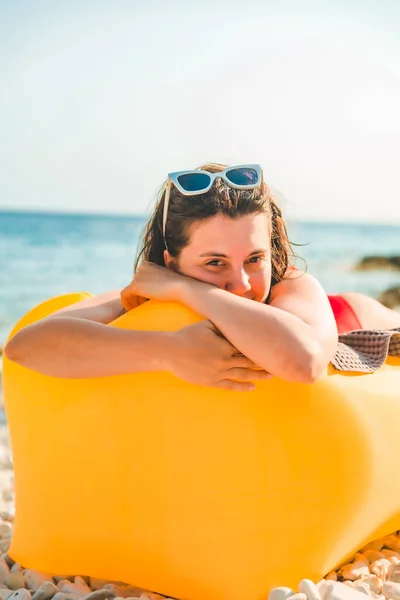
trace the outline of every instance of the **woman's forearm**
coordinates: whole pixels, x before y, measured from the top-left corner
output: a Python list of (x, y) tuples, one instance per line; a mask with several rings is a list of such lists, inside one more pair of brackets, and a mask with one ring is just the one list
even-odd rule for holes
[(180, 300), (211, 321), (234, 346), (259, 366), (277, 376), (289, 381), (296, 381), (310, 383), (320, 375), (329, 360), (324, 362), (320, 346), (310, 326), (294, 315), (280, 309), (240, 297), (210, 285), (195, 281), (183, 286)]
[(173, 337), (168, 332), (135, 331), (125, 330), (78, 318), (57, 316), (57, 318), (47, 318), (21, 330), (9, 341), (5, 348), (5, 356), (16, 363), (46, 375), (68, 378), (83, 378), (109, 376), (137, 372), (145, 372), (165, 369), (164, 359), (172, 352)]

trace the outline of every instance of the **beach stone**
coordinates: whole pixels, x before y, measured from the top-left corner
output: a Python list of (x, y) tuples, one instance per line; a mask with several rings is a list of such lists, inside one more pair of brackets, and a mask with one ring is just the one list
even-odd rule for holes
[(73, 575), (67, 575), (53, 574), (53, 579), (57, 585), (60, 581), (67, 580), (68, 580), (72, 583), (74, 582), (75, 576)]
[(354, 556), (352, 562), (355, 563), (363, 563), (367, 566), (369, 565), (369, 561), (367, 557), (366, 558), (364, 553), (357, 552)]
[(8, 553), (7, 552), (11, 543), (11, 538), (7, 538), (5, 539), (1, 539), (0, 542), (0, 554)]
[(89, 583), (91, 590), (95, 591), (103, 588), (107, 585), (115, 583), (115, 582), (109, 580), (91, 577), (90, 578), (90, 583)]
[(57, 592), (53, 597), (53, 600), (67, 600), (67, 595), (61, 592)]
[(277, 587), (271, 590), (270, 594), (269, 592), (268, 600), (285, 600), (290, 597), (294, 595), (294, 591), (291, 589), (287, 587)]
[(10, 538), (12, 535), (12, 528), (11, 524), (7, 522), (2, 522), (4, 523), (0, 523), (0, 538)]
[(14, 563), (11, 568), (11, 572), (22, 572), (23, 568), (19, 563)]
[(85, 600), (105, 600), (105, 599), (110, 597), (111, 595), (108, 590), (103, 588), (103, 589), (96, 590), (85, 596), (84, 597)]
[(68, 594), (69, 593), (75, 594), (80, 596), (84, 596), (89, 594), (93, 591), (90, 588), (82, 578), (76, 575), (74, 582), (72, 582), (69, 580), (61, 580), (57, 585), (58, 589), (63, 592)]
[(365, 553), (366, 551), (371, 550), (380, 551), (383, 547), (383, 541), (381, 537), (380, 539), (372, 541), (367, 544), (363, 547), (362, 547), (360, 551), (361, 553)]
[[(25, 582), (26, 588), (31, 591), (35, 592), (46, 582), (51, 582), (54, 586), (53, 581), (51, 574), (44, 573), (34, 570), (30, 569), (26, 569), (23, 574)], [(57, 593), (58, 589), (53, 593)]]
[(323, 595), (323, 600), (365, 600), (365, 593), (355, 589), (354, 588), (344, 584), (345, 583), (330, 581), (330, 586), (327, 590), (325, 595)]
[(18, 571), (16, 572), (10, 572), (5, 581), (5, 584), (10, 588), (8, 589), (17, 590), (24, 588), (25, 588), (25, 581), (22, 572)]
[(2, 556), (2, 557), (8, 565), (12, 571), (12, 567), (16, 564), (15, 561), (8, 555), (6, 554)]
[(367, 596), (371, 596), (371, 591), (369, 587), (360, 580), (353, 582), (348, 582), (352, 584), (350, 587), (353, 587), (353, 589), (357, 590), (367, 595)]
[(398, 564), (393, 564), (389, 567), (387, 575), (387, 580), (396, 583), (400, 583), (400, 563), (396, 563)]
[(88, 594), (92, 592), (92, 591), (87, 582), (82, 577), (78, 575), (79, 576), (75, 576), (74, 582), (74, 586), (75, 585), (81, 589), (83, 591)]
[(383, 269), (400, 270), (400, 256), (394, 255), (390, 256), (374, 255), (366, 256), (356, 265), (356, 270), (368, 270)]
[(370, 572), (376, 575), (381, 578), (386, 578), (386, 576), (388, 572), (391, 565), (390, 561), (386, 558), (384, 558), (373, 562), (370, 566), (369, 568)]
[(384, 556), (386, 558), (390, 560), (391, 558), (395, 558), (399, 560), (400, 560), (400, 553), (393, 550), (388, 550), (390, 549), (383, 548), (381, 551), (381, 552)]
[(381, 554), (383, 553), (379, 551), (369, 550), (365, 552), (364, 553), (364, 557), (368, 560), (369, 564), (370, 564), (382, 558), (384, 558), (384, 554)]
[[(321, 596), (319, 591), (317, 587), (314, 582), (308, 579), (304, 579), (299, 582), (298, 588), (298, 592), (303, 593), (306, 597), (307, 600), (321, 600)], [(293, 600), (294, 595), (292, 599)]]
[(127, 599), (128, 598), (135, 597), (139, 598), (142, 593), (147, 592), (142, 588), (136, 586), (130, 585), (123, 585), (123, 586), (116, 584), (108, 584), (102, 588), (110, 591), (110, 596), (119, 597)]
[(369, 575), (369, 569), (367, 565), (367, 561), (359, 561), (346, 565), (341, 569), (341, 575), (346, 579), (353, 581), (360, 578), (363, 575)]
[(9, 567), (4, 559), (1, 559), (0, 562), (0, 584), (4, 584), (6, 580), (6, 579), (10, 573), (10, 571)]
[(393, 582), (385, 582), (382, 587), (382, 593), (384, 594), (385, 598), (392, 600), (400, 600), (400, 584)]
[(86, 590), (83, 591), (80, 586), (75, 584), (75, 583), (68, 580), (61, 580), (57, 585), (58, 590), (64, 593), (68, 596), (72, 596), (74, 597), (81, 598), (87, 595), (91, 590), (89, 592)]
[(31, 596), (29, 592), (29, 591), (24, 588), (23, 588), (16, 590), (11, 596), (10, 595), (8, 600), (31, 600)]
[(8, 599), (14, 592), (13, 590), (5, 589), (0, 589), (0, 599), (3, 600), (8, 600)]
[(49, 600), (59, 592), (57, 586), (51, 581), (45, 581), (35, 592), (32, 597), (32, 600)]

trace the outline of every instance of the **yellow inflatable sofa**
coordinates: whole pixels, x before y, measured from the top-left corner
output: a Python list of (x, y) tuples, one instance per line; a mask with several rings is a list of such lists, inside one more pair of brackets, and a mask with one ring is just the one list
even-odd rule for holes
[[(272, 587), (280, 585), (295, 587), (301, 578), (319, 579), (367, 542), (400, 528), (400, 360), (391, 359), (374, 375), (352, 375), (335, 372), (332, 368), (314, 385), (292, 384), (275, 378), (258, 384), (256, 391), (243, 394), (187, 384), (167, 372), (74, 380), (41, 375), (5, 359), (3, 370), (5, 401), (15, 467), (16, 514), (10, 557), (26, 567), (52, 573), (81, 574), (130, 583), (165, 595), (193, 600), (257, 600), (265, 598)], [(151, 301), (123, 316), (109, 326), (131, 329), (174, 330), (200, 319), (188, 309), (179, 305)], [(44, 302), (25, 316), (11, 334), (62, 307), (86, 298), (89, 294), (71, 294)]]

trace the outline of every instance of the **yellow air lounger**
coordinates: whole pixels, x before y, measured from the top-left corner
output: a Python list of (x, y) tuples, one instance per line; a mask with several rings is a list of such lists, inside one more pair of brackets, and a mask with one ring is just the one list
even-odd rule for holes
[[(194, 600), (259, 600), (275, 585), (296, 586), (300, 578), (318, 579), (367, 542), (400, 528), (400, 362), (393, 360), (373, 375), (348, 376), (331, 371), (314, 385), (292, 384), (276, 379), (258, 384), (256, 392), (231, 392), (187, 384), (167, 372), (72, 380), (44, 376), (4, 360), (4, 392), (15, 466), (16, 518), (10, 556), (24, 566), (52, 573), (83, 574), (131, 583), (166, 595)], [(191, 311), (176, 304), (149, 302), (118, 319), (112, 326), (134, 329), (175, 330), (199, 319)], [(84, 299), (85, 294), (73, 294), (48, 301), (27, 314), (13, 332), (68, 304)]]

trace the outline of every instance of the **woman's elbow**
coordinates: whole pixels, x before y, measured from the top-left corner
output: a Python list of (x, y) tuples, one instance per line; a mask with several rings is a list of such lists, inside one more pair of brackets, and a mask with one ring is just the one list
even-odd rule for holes
[(20, 363), (23, 355), (22, 349), (18, 337), (19, 339), (18, 333), (6, 343), (3, 353), (5, 357), (9, 360), (13, 362)]
[(309, 350), (299, 366), (299, 374), (301, 382), (307, 384), (313, 384), (323, 376), (327, 371), (327, 367), (330, 359), (326, 351), (322, 348), (320, 344), (315, 344)]
[(302, 353), (297, 354), (296, 359), (293, 365), (291, 377), (286, 377), (287, 380), (298, 383), (311, 384), (315, 383), (319, 379), (326, 373), (329, 359), (319, 344), (316, 344)]

